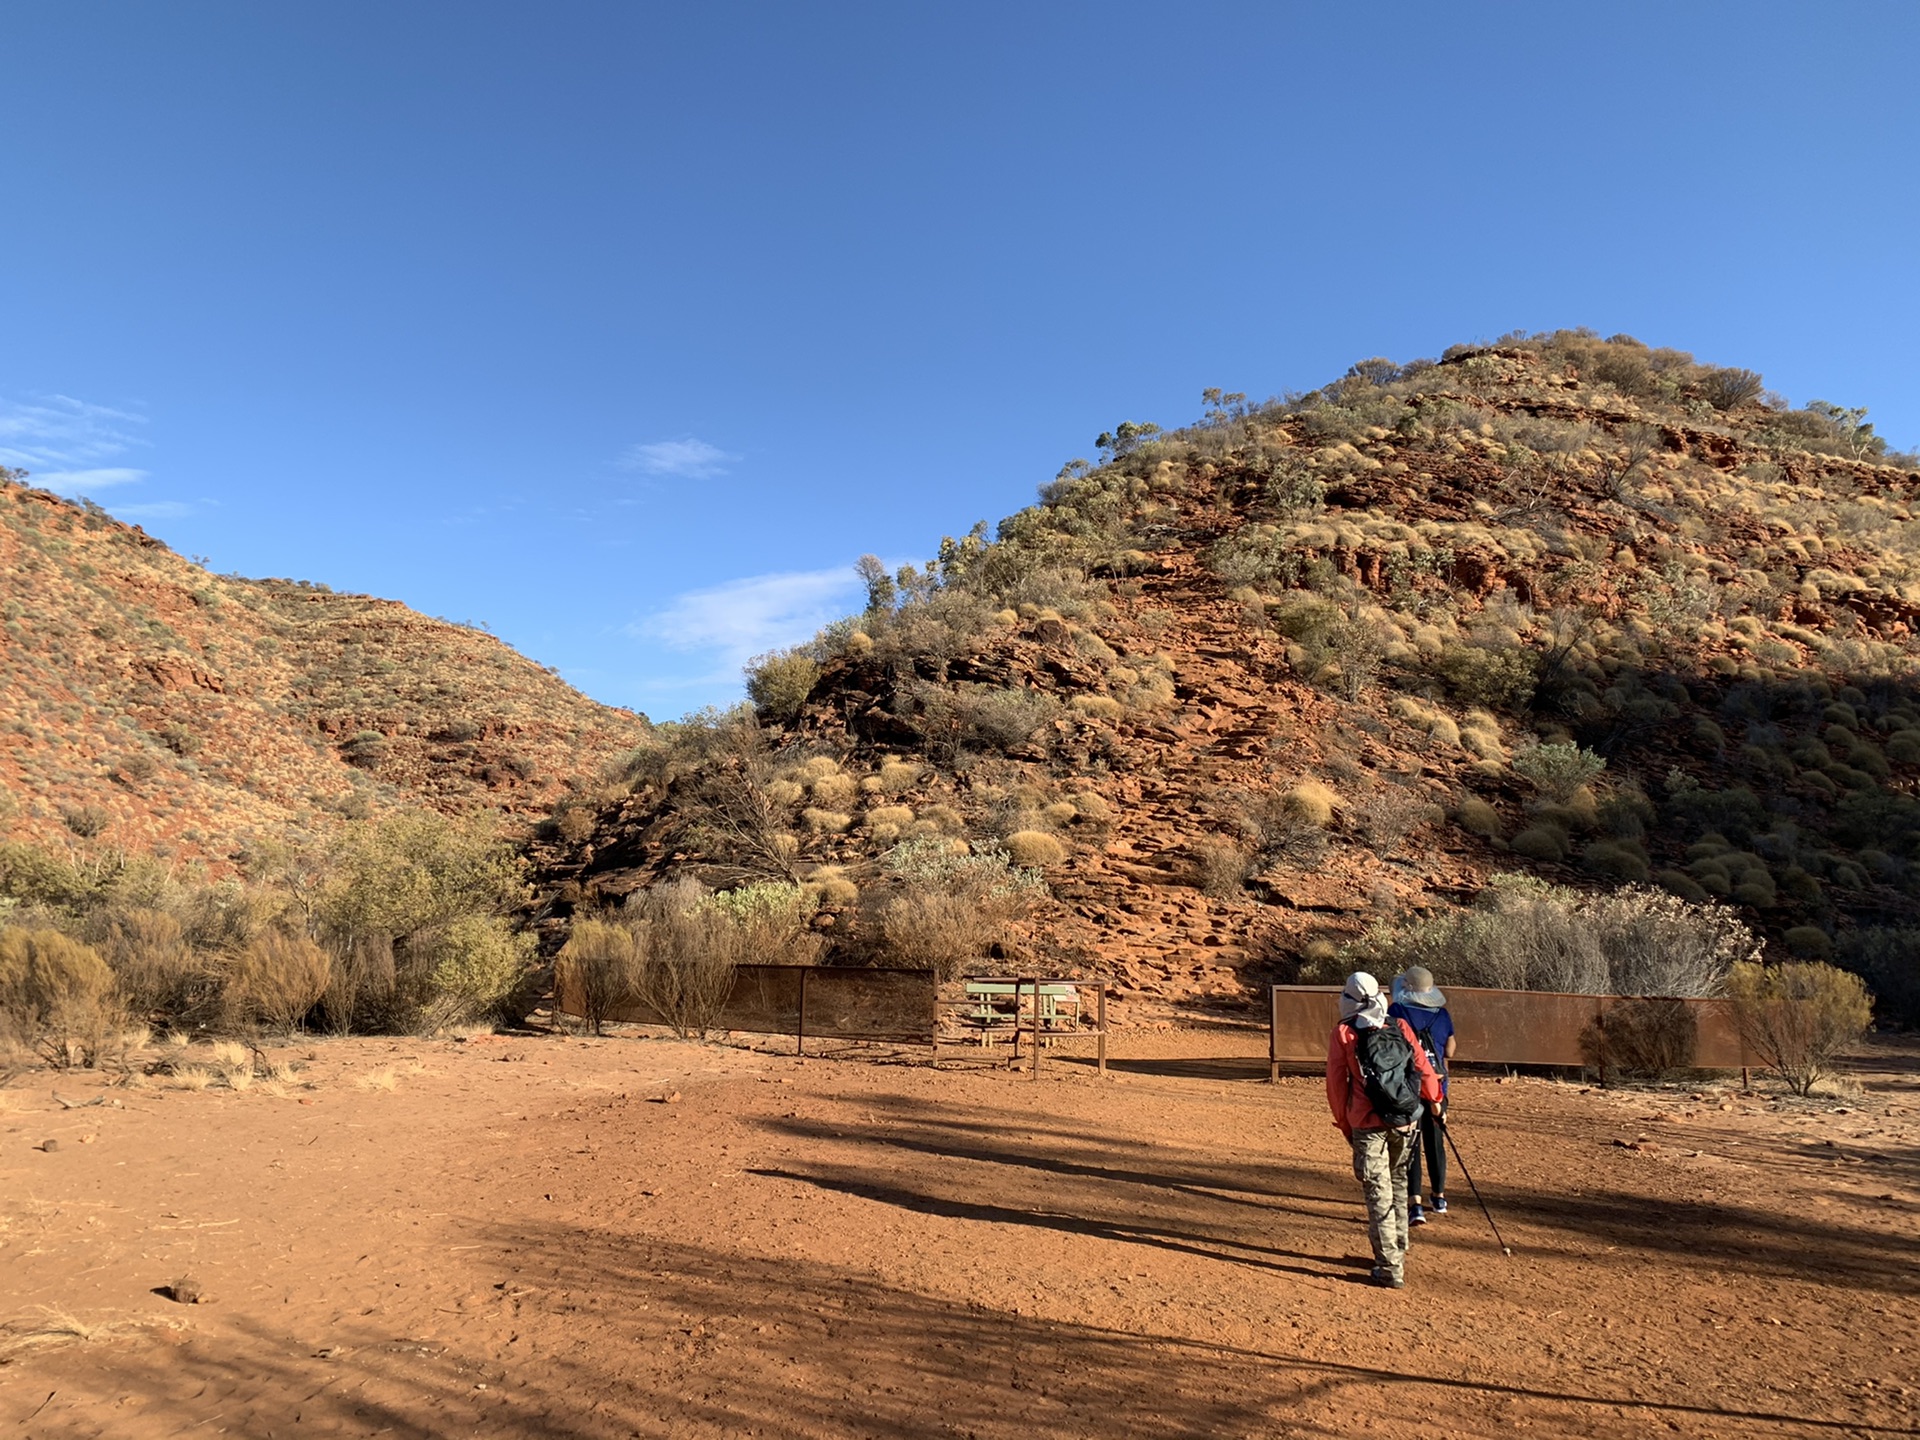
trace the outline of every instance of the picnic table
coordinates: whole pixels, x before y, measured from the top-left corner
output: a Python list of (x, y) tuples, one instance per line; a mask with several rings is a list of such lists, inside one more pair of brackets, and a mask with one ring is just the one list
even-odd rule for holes
[(997, 1034), (1016, 1030), (1024, 1018), (1038, 1034), (1080, 1029), (1081, 1003), (1078, 986), (1068, 982), (1022, 981), (1011, 978), (980, 978), (965, 981), (966, 1008), (962, 1013), (962, 1021), (979, 1032), (983, 1046), (992, 1044)]

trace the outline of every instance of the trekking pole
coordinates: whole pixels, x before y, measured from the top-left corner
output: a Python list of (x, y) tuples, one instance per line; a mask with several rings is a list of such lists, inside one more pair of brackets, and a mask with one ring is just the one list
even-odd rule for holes
[(1490, 1210), (1477, 1187), (1443, 1116), (1435, 1114), (1443, 1135), (1486, 1218), (1505, 1256), (1511, 1260), (1513, 1252), (1501, 1236)]

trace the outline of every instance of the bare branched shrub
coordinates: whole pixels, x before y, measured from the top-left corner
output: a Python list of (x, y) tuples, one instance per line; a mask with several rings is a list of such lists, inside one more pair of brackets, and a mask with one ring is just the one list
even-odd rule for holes
[(748, 716), (725, 716), (712, 728), (706, 765), (691, 785), (676, 795), (676, 803), (687, 837), (713, 859), (720, 870), (743, 879), (772, 877), (791, 883), (799, 881), (798, 845), (789, 828), (792, 808), (777, 791), (771, 750), (765, 733)]
[(736, 967), (746, 959), (744, 931), (723, 908), (711, 904), (705, 891), (694, 880), (684, 878), (635, 893), (628, 901), (628, 914), (639, 942), (641, 960), (634, 977), (638, 1004), (684, 1038), (704, 1038), (713, 1029), (732, 990)]
[(1819, 1080), (1832, 1073), (1835, 1057), (1864, 1034), (1871, 1023), (1871, 1000), (1858, 976), (1822, 963), (1793, 963), (1771, 967), (1749, 962), (1736, 966), (1727, 984), (1744, 1041), (1799, 1095), (1808, 1095)]
[(1392, 784), (1384, 787), (1361, 802), (1353, 811), (1353, 820), (1370, 849), (1382, 859), (1392, 859), (1400, 853), (1411, 836), (1444, 814), (1405, 785)]

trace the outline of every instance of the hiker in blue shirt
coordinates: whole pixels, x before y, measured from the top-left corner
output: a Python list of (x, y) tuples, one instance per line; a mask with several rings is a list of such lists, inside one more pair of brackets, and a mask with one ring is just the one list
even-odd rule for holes
[[(1455, 1050), (1454, 1026), (1443, 995), (1435, 986), (1431, 972), (1422, 967), (1411, 967), (1394, 979), (1389, 1015), (1404, 1021), (1440, 1079), (1443, 1098), (1438, 1106), (1429, 1106), (1420, 1123), (1420, 1143), (1414, 1147), (1408, 1174), (1409, 1225), (1425, 1224), (1429, 1214), (1444, 1215), (1448, 1209), (1445, 1193), (1445, 1139), (1442, 1127), (1449, 1081), (1447, 1065)], [(1422, 1167), (1423, 1153), (1431, 1186), (1422, 1205)]]

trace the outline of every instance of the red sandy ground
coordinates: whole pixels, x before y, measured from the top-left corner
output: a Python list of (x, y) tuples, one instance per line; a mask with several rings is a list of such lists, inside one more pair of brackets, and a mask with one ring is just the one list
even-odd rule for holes
[[(1365, 1286), (1366, 1234), (1344, 1151), (1312, 1077), (1260, 1084), (1257, 1035), (1225, 1029), (1135, 1038), (1109, 1080), (1063, 1058), (1034, 1082), (993, 1067), (792, 1057), (644, 1039), (316, 1042), (286, 1094), (103, 1087), (99, 1080), (29, 1075), (0, 1097), (0, 1317), (11, 1325), (0, 1371), (0, 1434), (24, 1436), (1108, 1436), (1812, 1436), (1920, 1434), (1920, 1049), (1883, 1046), (1853, 1099), (1810, 1103), (1740, 1098), (1732, 1088), (1605, 1093), (1540, 1080), (1459, 1079), (1457, 1132), (1516, 1257), (1505, 1261), (1457, 1176), (1452, 1216), (1418, 1231), (1404, 1293)], [(206, 1303), (182, 1306), (151, 1292), (186, 1274), (203, 1284)], [(396, 1066), (391, 1091), (355, 1081)]]

